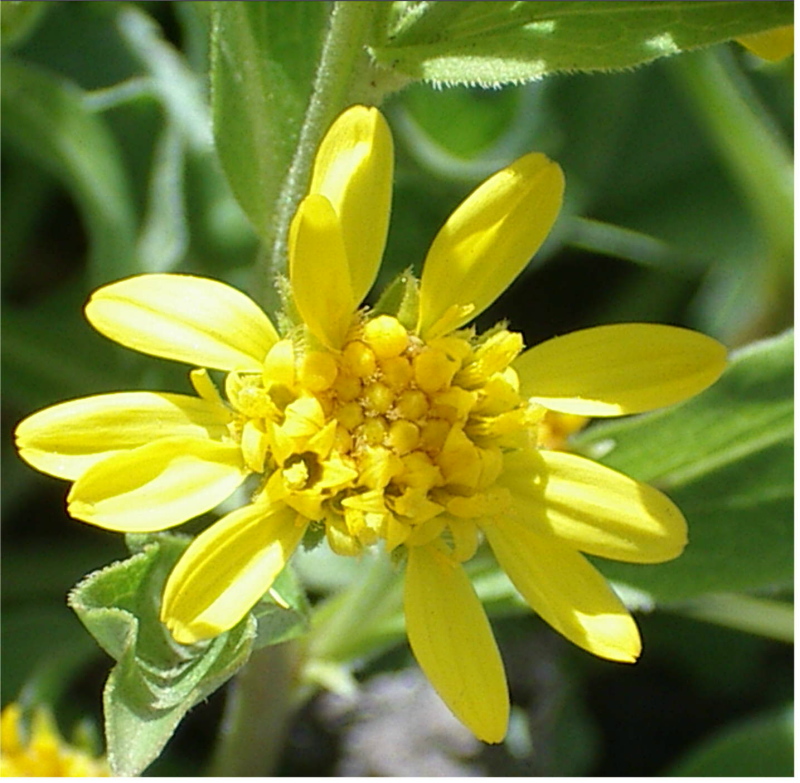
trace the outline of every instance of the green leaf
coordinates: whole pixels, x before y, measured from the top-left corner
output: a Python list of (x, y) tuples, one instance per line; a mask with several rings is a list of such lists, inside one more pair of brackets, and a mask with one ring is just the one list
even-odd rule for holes
[(269, 244), (273, 236), (276, 206), (299, 140), (300, 130), (310, 98), (324, 30), (330, 10), (329, 4), (321, 2), (280, 2), (214, 2), (211, 73), (214, 133), (221, 162), (236, 197), (259, 235)]
[(559, 71), (591, 71), (626, 68), (683, 51), (722, 42), (745, 34), (788, 24), (793, 22), (793, 4), (782, 2), (671, 2), (630, 0), (625, 2), (396, 2), (380, 38), (370, 49), (379, 64), (411, 77), (447, 84), (476, 84), (491, 86), (531, 80)]
[(48, 4), (37, 0), (29, 0), (25, 2), (18, 0), (3, 0), (2, 5), (2, 14), (0, 18), (0, 35), (4, 47), (11, 47), (22, 43), (33, 32)]
[(45, 71), (7, 59), (2, 64), (3, 89), (2, 93), (3, 131), (7, 139), (35, 162), (56, 175), (74, 198), (79, 208), (91, 240), (90, 265), (95, 283), (135, 273), (135, 214), (129, 185), (115, 141), (103, 119), (89, 112), (83, 103), (84, 93), (75, 85)]
[(693, 777), (792, 777), (794, 773), (793, 707), (787, 707), (777, 712), (759, 715), (726, 727), (702, 743), (665, 773), (670, 776)]
[(70, 595), (70, 604), (86, 627), (99, 643), (117, 662), (107, 681), (104, 693), (105, 722), (109, 761), (116, 775), (138, 775), (157, 757), (187, 711), (229, 679), (246, 661), (249, 656), (255, 634), (255, 624), (251, 617), (231, 630), (208, 642), (190, 646), (176, 644), (158, 618), (161, 594), (167, 576), (189, 542), (188, 538), (165, 534), (131, 537), (130, 542), (138, 551), (131, 557), (92, 574), (79, 583)]
[(309, 628), (310, 607), (305, 593), (291, 566), (287, 565), (278, 576), (269, 592), (252, 610), (257, 622), (257, 637), (253, 647), (259, 648), (284, 642), (304, 634)]
[(679, 505), (689, 523), (689, 545), (682, 555), (670, 563), (644, 567), (602, 561), (599, 566), (608, 577), (646, 592), (659, 601), (680, 601), (711, 592), (744, 592), (786, 585), (792, 583), (793, 453), (793, 333), (787, 333), (737, 351), (721, 379), (703, 394), (683, 404), (660, 412), (593, 427), (577, 440), (579, 448), (594, 457), (610, 449), (602, 459), (608, 465), (664, 490)]

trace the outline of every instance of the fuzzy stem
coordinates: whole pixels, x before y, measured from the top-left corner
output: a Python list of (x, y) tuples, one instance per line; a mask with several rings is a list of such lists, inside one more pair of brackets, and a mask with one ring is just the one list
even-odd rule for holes
[(314, 86), (301, 130), (297, 149), (283, 185), (276, 216), (276, 237), (269, 262), (270, 279), (284, 271), (287, 265), (287, 245), (289, 225), (299, 202), (306, 192), (317, 147), (325, 132), (337, 115), (349, 105), (358, 104), (379, 105), (385, 96), (407, 82), (372, 64), (365, 43), (373, 38), (378, 15), (382, 13), (381, 3), (358, 0), (334, 3), (328, 32), (323, 46)]
[(223, 721), (220, 728), (210, 774), (215, 777), (244, 776), (265, 776), (274, 775), (278, 766), (293, 709), (292, 693), (296, 676), (296, 646), (290, 642), (263, 648), (254, 652), (246, 665), (237, 675), (231, 686), (227, 699)]

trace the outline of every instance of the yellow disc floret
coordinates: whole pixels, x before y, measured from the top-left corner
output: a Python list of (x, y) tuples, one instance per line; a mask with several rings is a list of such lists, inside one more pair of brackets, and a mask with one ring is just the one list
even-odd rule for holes
[(382, 538), (390, 550), (402, 544), (420, 546), (445, 532), (457, 560), (473, 555), (479, 538), (474, 520), (503, 510), (504, 491), (494, 483), (502, 471), (504, 451), (534, 438), (541, 414), (520, 397), (518, 379), (510, 364), (522, 349), (521, 336), (501, 328), (481, 339), (464, 329), (426, 342), (410, 332), (394, 317), (381, 313), (353, 327), (340, 351), (307, 346), (305, 338), (281, 340), (268, 352), (263, 375), (230, 374), (225, 388), (239, 416), (230, 431), (242, 446), (247, 464), (266, 477), (260, 491), (271, 501), (282, 501), (313, 521), (323, 524), (331, 547), (340, 554), (355, 554)]

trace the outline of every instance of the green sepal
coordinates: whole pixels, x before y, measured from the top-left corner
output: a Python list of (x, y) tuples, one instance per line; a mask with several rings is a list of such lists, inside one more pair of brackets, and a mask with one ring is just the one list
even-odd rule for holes
[(227, 681), (249, 658), (256, 632), (256, 621), (250, 616), (229, 631), (209, 641), (190, 646), (177, 644), (158, 618), (162, 591), (166, 578), (189, 543), (190, 538), (169, 534), (154, 534), (145, 536), (128, 536), (128, 543), (134, 554), (86, 577), (70, 592), (69, 603), (81, 621), (98, 642), (116, 661), (104, 688), (105, 728), (109, 762), (114, 773), (121, 776), (139, 775), (158, 756), (188, 710)]
[(464, 84), (491, 87), (534, 80), (555, 72), (594, 71), (626, 68), (685, 51), (780, 26), (792, 24), (793, 4), (782, 2), (701, 2), (630, 0), (619, 2), (393, 2), (392, 14), (385, 14), (380, 37), (369, 50), (379, 65), (410, 77), (447, 85)]
[(409, 268), (398, 275), (382, 292), (373, 309), (374, 314), (385, 314), (394, 315), (404, 327), (410, 330), (415, 328), (418, 319), (419, 305), (419, 282)]

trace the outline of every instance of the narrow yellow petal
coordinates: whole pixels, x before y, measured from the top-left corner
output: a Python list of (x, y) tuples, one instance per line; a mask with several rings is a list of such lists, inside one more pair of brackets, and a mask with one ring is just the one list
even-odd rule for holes
[(509, 698), (503, 665), (486, 614), (462, 567), (434, 543), (409, 548), (404, 595), (404, 605), (408, 637), (414, 655), (438, 694), (458, 719), (462, 722), (481, 740), (492, 743), (501, 742), (506, 735), (509, 713)]
[(86, 316), (93, 326), (104, 335), (125, 346), (143, 353), (199, 366), (228, 371), (239, 370), (259, 370), (267, 351), (279, 339), (274, 327), (264, 312), (245, 294), (219, 281), (187, 275), (171, 274), (146, 274), (125, 279), (98, 289), (92, 296), (86, 307)]
[(309, 193), (324, 195), (332, 205), (341, 225), (349, 271), (351, 287), (356, 304), (360, 303), (369, 291), (377, 275), (386, 240), (390, 216), (394, 159), (392, 136), (386, 121), (377, 109), (360, 106), (352, 106), (340, 115), (326, 134), (316, 155)]
[[(540, 153), (530, 153), (495, 174), (478, 187), (453, 213), (437, 235), (427, 255), (420, 283), (420, 313), (417, 331), (423, 336), (431, 338), (462, 325), (488, 307), (520, 273), (547, 236), (560, 210), (563, 196), (564, 180), (560, 167)], [(446, 323), (437, 324), (446, 315)]]
[(291, 224), (289, 253), (291, 287), (297, 309), (310, 331), (326, 346), (336, 349), (342, 347), (358, 303), (350, 282), (348, 264), (340, 222), (331, 204), (323, 195), (311, 194), (301, 202)]
[(742, 36), (736, 40), (750, 51), (763, 59), (774, 62), (780, 61), (793, 53), (794, 47), (794, 25), (787, 25), (758, 33)]
[(661, 492), (600, 464), (574, 454), (554, 451), (529, 452), (507, 454), (501, 482), (511, 491), (518, 522), (542, 534), (555, 536), (582, 552), (624, 562), (655, 563), (671, 560), (681, 554), (687, 542), (686, 522), (679, 509)]
[(602, 326), (573, 332), (541, 343), (522, 354), (513, 364), (519, 376), (522, 394), (552, 410), (593, 417), (613, 416), (643, 412), (679, 402), (698, 394), (716, 381), (726, 367), (726, 348), (710, 337), (688, 329), (652, 323), (632, 323)]
[(146, 392), (127, 392), (86, 397), (61, 403), (34, 413), (19, 424), (15, 432), (17, 445), (21, 457), (38, 470), (58, 477), (75, 480), (92, 466), (121, 451), (133, 449), (165, 437), (180, 436), (221, 440), (226, 434), (231, 415), (226, 407), (199, 398), (174, 394)]
[(537, 534), (527, 527), (506, 518), (485, 526), (484, 531), (499, 564), (528, 603), (540, 617), (573, 643), (600, 657), (623, 662), (634, 662), (642, 649), (637, 627), (630, 614), (603, 577), (582, 555), (555, 539)]
[(68, 496), (68, 511), (74, 517), (106, 529), (124, 532), (147, 532), (163, 530), (180, 524), (212, 509), (232, 494), (248, 475), (239, 446), (195, 438), (174, 437), (165, 438), (130, 451), (121, 452), (95, 465), (84, 473), (73, 486)]
[(252, 504), (236, 510), (221, 518), (196, 538), (184, 553), (167, 580), (162, 601), (161, 618), (179, 643), (189, 644), (213, 637), (235, 626), (269, 590), (303, 536), (307, 524), (298, 524), (296, 512), (281, 505)]

